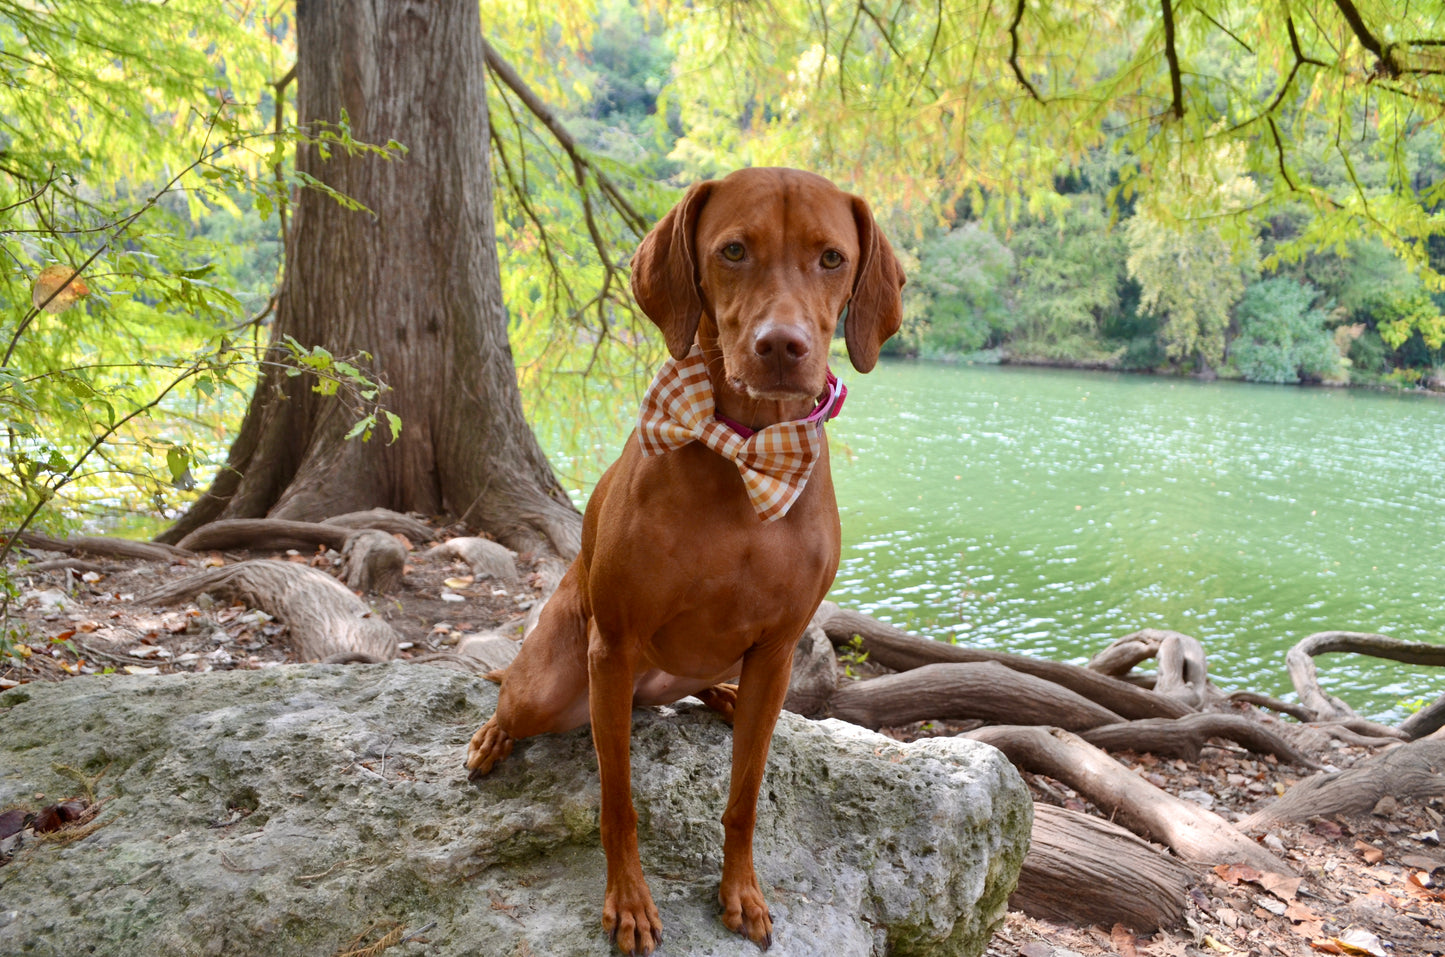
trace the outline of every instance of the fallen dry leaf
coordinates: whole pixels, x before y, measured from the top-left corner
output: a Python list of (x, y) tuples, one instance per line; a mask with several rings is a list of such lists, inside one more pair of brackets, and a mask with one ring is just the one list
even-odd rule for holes
[(1301, 877), (1268, 872), (1261, 875), (1258, 882), (1266, 891), (1287, 902), (1294, 899), (1302, 883)]
[(1289, 904), (1283, 915), (1294, 922), (1315, 922), (1322, 921), (1323, 918), (1315, 913), (1308, 907), (1301, 903), (1296, 902)]
[(1123, 957), (1137, 957), (1137, 939), (1128, 929), (1121, 924), (1116, 923), (1111, 930), (1110, 939), (1116, 953)]
[(1333, 938), (1322, 938), (1318, 939), (1311, 939), (1310, 944), (1311, 948), (1322, 952), (1334, 954), (1345, 954), (1347, 952), (1340, 943)]
[(1053, 946), (1042, 941), (1031, 941), (1022, 945), (1019, 949), (1020, 957), (1052, 957), (1054, 950)]
[(1255, 882), (1261, 881), (1262, 873), (1246, 864), (1223, 864), (1213, 868), (1214, 873), (1226, 882), (1232, 885), (1242, 881)]
[(1351, 928), (1334, 938), (1344, 949), (1348, 954), (1369, 955), (1373, 957), (1386, 957), (1386, 952), (1380, 938), (1372, 932), (1359, 928)]
[(1367, 863), (1373, 865), (1381, 862), (1385, 856), (1384, 852), (1380, 849), (1363, 841), (1357, 840), (1354, 845), (1354, 849), (1359, 853), (1362, 859)]
[(1407, 876), (1405, 881), (1407, 890), (1413, 894), (1430, 900), (1445, 901), (1445, 892), (1426, 885), (1420, 874), (1425, 874), (1425, 879), (1429, 876), (1427, 872), (1410, 872)]

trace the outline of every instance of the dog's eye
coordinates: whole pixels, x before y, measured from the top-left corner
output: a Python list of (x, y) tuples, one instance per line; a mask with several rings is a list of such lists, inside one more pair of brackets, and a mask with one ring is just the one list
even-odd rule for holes
[(721, 251), (724, 258), (735, 263), (744, 259), (745, 251), (741, 243), (735, 242), (731, 242), (723, 247)]
[(828, 249), (821, 255), (821, 264), (828, 269), (835, 269), (842, 265), (844, 259), (841, 253), (833, 249)]

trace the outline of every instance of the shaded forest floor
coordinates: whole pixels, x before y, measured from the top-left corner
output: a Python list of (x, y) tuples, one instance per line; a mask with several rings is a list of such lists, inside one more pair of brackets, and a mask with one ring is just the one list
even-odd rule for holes
[[(1195, 877), (1183, 927), (1138, 937), (1125, 928), (1069, 927), (1011, 912), (989, 948), (990, 957), (1064, 957), (1105, 954), (1181, 957), (1237, 953), (1253, 955), (1327, 953), (1390, 955), (1445, 954), (1445, 849), (1440, 845), (1445, 799), (1400, 804), (1387, 797), (1370, 814), (1275, 826), (1263, 840), (1303, 876), (1285, 881), (1238, 866), (1214, 868), (1190, 865)], [(323, 547), (314, 552), (216, 552), (171, 563), (105, 559), (37, 572), (18, 568), (22, 596), (11, 608), (12, 623), (21, 628), (23, 646), (0, 660), (0, 690), (21, 682), (65, 680), (108, 671), (145, 675), (265, 668), (294, 661), (283, 623), (256, 609), (214, 601), (204, 595), (184, 606), (152, 607), (139, 597), (206, 566), (265, 556), (331, 570), (340, 557)], [(490, 632), (519, 637), (526, 613), (541, 597), (545, 575), (539, 567), (519, 560), (520, 577), (509, 581), (473, 577), (466, 565), (410, 551), (401, 587), (371, 599), (372, 608), (403, 637), (400, 658), (454, 665), (456, 646), (472, 633)], [(1276, 797), (1307, 773), (1221, 743), (1193, 762), (1126, 754), (1115, 756), (1154, 785), (1235, 821)], [(1042, 776), (1025, 774), (1036, 800), (1096, 815), (1098, 810), (1064, 784)], [(899, 740), (959, 732), (977, 724), (935, 721), (884, 730)], [(1334, 740), (1314, 760), (1345, 769), (1374, 751)], [(56, 557), (35, 551), (36, 560)]]

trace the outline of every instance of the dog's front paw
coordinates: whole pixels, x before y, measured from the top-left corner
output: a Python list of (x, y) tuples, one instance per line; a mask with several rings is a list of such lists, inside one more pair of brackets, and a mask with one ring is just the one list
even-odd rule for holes
[(660, 918), (645, 880), (639, 877), (636, 881), (618, 881), (615, 886), (609, 881), (604, 905), (603, 926), (609, 937), (624, 954), (650, 955), (662, 941), (662, 928)]
[(513, 746), (513, 738), (494, 723), (494, 718), (483, 725), (473, 736), (469, 743), (465, 765), (469, 771), (468, 779), (473, 781), (490, 772), (495, 765), (510, 754)]
[(772, 921), (766, 902), (754, 875), (749, 874), (747, 878), (731, 882), (725, 880), (720, 889), (719, 897), (723, 909), (722, 920), (728, 928), (749, 938), (763, 950), (767, 950), (772, 944)]

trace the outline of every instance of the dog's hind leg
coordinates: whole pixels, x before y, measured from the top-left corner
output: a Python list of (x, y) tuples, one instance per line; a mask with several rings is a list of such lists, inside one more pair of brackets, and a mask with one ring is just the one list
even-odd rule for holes
[(524, 640), (515, 659), (502, 674), (497, 712), (475, 733), (469, 743), (465, 762), (471, 781), (490, 772), (495, 765), (509, 755), (516, 740), (543, 733), (567, 731), (588, 723), (587, 625), (577, 581), (578, 569), (573, 565), (543, 609), (536, 628)]
[(730, 683), (719, 683), (697, 693), (697, 697), (709, 708), (719, 713), (729, 725), (733, 724), (738, 692), (738, 685)]

